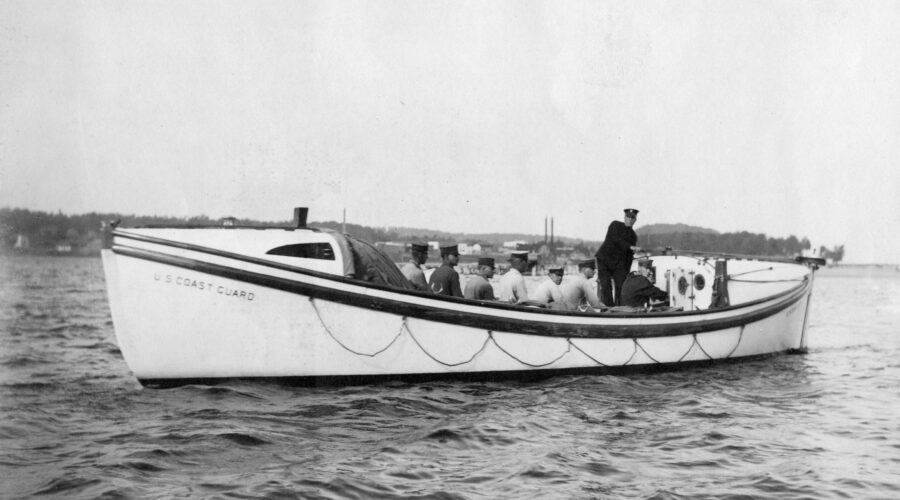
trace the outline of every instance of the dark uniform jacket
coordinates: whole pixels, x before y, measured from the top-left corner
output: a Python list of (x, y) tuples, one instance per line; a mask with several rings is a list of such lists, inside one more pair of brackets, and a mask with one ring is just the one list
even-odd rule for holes
[(622, 295), (621, 306), (642, 307), (647, 305), (650, 299), (659, 300), (665, 300), (669, 297), (666, 292), (654, 286), (652, 282), (644, 276), (638, 273), (631, 273), (626, 280), (622, 288)]
[(630, 247), (636, 245), (637, 241), (637, 236), (634, 230), (625, 225), (623, 221), (613, 221), (610, 224), (604, 241), (595, 255), (600, 264), (612, 269), (617, 268), (621, 268), (630, 269), (633, 258), (633, 252)]
[(460, 285), (459, 275), (450, 265), (443, 265), (433, 272), (429, 280), (429, 285), (434, 293), (459, 297), (464, 297)]

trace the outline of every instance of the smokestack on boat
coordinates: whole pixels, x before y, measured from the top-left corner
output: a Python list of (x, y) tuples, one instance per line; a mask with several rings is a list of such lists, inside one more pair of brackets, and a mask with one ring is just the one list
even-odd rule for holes
[(297, 228), (305, 228), (307, 224), (308, 207), (295, 207), (294, 210), (293, 225)]

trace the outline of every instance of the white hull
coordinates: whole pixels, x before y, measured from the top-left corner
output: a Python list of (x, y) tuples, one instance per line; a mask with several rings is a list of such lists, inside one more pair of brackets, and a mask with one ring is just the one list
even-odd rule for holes
[[(561, 313), (540, 309), (485, 304), (381, 287), (344, 278), (271, 267), (257, 260), (250, 261), (147, 242), (128, 241), (103, 251), (110, 303), (118, 341), (125, 360), (137, 378), (143, 382), (244, 377), (375, 377), (417, 375), (494, 374), (505, 372), (611, 370), (748, 357), (805, 349), (805, 322), (812, 286), (812, 271), (803, 265), (779, 264), (771, 271), (734, 287), (739, 295), (741, 287), (770, 287), (769, 294), (732, 307), (687, 313), (609, 314)], [(672, 257), (659, 257), (661, 266)]]

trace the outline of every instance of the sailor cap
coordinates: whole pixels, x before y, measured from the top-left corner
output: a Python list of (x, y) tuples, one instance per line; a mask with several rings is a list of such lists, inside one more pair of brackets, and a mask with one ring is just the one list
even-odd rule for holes
[(458, 244), (454, 244), (450, 245), (440, 246), (440, 252), (441, 256), (454, 255), (458, 256), (459, 254), (458, 248)]
[(526, 261), (528, 260), (528, 252), (511, 252), (510, 255), (510, 259), (516, 258), (519, 259)]

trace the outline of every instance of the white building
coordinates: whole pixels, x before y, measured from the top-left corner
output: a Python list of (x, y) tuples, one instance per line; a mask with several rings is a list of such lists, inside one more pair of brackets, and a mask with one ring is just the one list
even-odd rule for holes
[(470, 245), (466, 243), (461, 243), (458, 245), (459, 253), (462, 255), (482, 255), (482, 246), (477, 243)]

